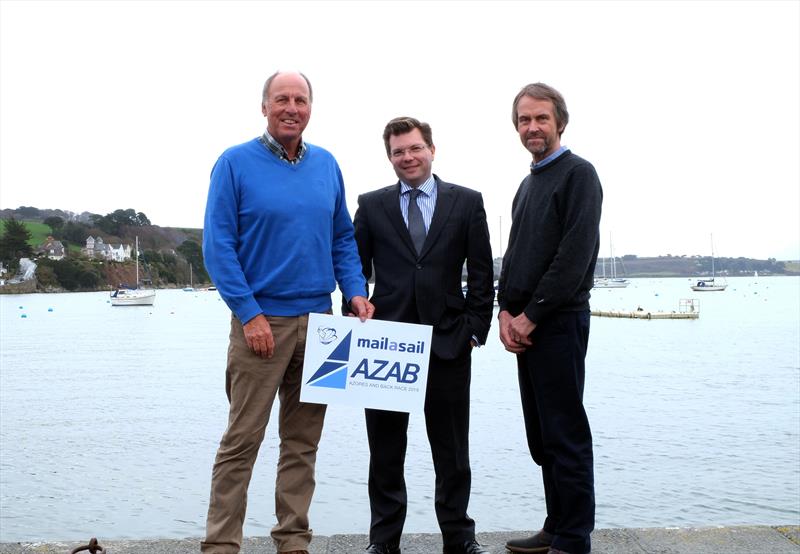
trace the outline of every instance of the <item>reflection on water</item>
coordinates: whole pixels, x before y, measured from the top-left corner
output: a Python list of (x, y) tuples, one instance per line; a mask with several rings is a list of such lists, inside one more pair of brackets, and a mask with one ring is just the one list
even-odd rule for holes
[[(0, 541), (201, 536), (204, 531), (211, 465), (227, 417), (223, 370), (230, 314), (215, 292), (160, 291), (155, 307), (110, 307), (106, 293), (0, 296)], [(725, 293), (691, 293), (686, 279), (634, 280), (628, 289), (595, 290), (592, 303), (597, 309), (677, 309), (679, 298), (700, 297), (701, 319), (694, 321), (648, 321), (593, 318), (587, 367), (586, 403), (595, 439), (597, 527), (800, 523), (800, 278), (760, 278), (757, 284), (751, 279), (731, 279)], [(471, 431), (473, 490), (470, 510), (480, 532), (538, 528), (545, 515), (540, 477), (526, 450), (513, 358), (500, 347), (494, 328), (488, 345), (474, 354)], [(312, 507), (312, 525), (318, 534), (366, 533), (370, 516), (365, 492), (368, 460), (363, 414), (352, 408), (331, 406), (318, 458), (317, 492)], [(410, 504), (405, 532), (437, 532), (433, 503), (433, 471), (422, 418), (411, 417), (407, 469)], [(276, 430), (271, 423), (251, 483), (245, 533), (266, 536), (274, 522), (272, 493), (277, 455)]]

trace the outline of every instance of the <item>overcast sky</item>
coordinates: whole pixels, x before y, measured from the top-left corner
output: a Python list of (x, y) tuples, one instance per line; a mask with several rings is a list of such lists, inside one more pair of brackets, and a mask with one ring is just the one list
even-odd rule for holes
[(407, 114), (431, 123), (437, 148), (433, 171), (442, 178), (483, 192), (495, 256), (508, 239), (511, 200), (531, 161), (510, 120), (511, 101), (523, 84), (540, 80), (558, 88), (566, 98), (571, 118), (561, 142), (596, 166), (605, 190), (601, 255), (612, 237), (615, 255), (709, 255), (712, 232), (716, 255), (800, 260), (800, 2), (476, 2), (98, 2), (0, 1), (0, 208), (28, 206), (105, 214), (121, 207), (144, 212), (156, 226), (202, 227), (210, 169), (223, 149), (258, 136), (267, 125), (259, 109), (263, 80), (276, 69), (300, 69), (311, 79), (315, 96), (311, 120), (303, 138), (331, 150), (343, 169), (351, 215), (358, 195), (397, 180), (383, 150), (381, 131), (390, 118)]

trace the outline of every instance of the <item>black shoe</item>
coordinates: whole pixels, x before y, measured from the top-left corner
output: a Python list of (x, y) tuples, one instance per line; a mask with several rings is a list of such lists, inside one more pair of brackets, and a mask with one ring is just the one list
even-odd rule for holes
[(540, 553), (546, 553), (550, 550), (550, 546), (554, 536), (543, 530), (532, 536), (520, 539), (513, 539), (506, 542), (506, 549), (512, 552), (529, 554)]
[(483, 548), (476, 540), (472, 539), (472, 540), (460, 544), (444, 546), (443, 554), (489, 554), (489, 551)]
[(398, 545), (394, 545), (383, 543), (372, 543), (366, 548), (365, 554), (401, 554), (401, 550)]

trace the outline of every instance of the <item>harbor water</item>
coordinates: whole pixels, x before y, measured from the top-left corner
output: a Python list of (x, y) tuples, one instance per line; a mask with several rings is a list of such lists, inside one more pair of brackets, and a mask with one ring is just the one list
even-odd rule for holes
[[(161, 290), (151, 307), (111, 307), (107, 293), (0, 295), (0, 541), (200, 537), (204, 532), (212, 462), (227, 419), (224, 372), (230, 313), (216, 292)], [(643, 320), (592, 318), (584, 402), (594, 431), (597, 528), (719, 525), (800, 524), (800, 277), (742, 277), (729, 279), (726, 292), (692, 292), (687, 279), (635, 279), (627, 289), (593, 290), (592, 306), (597, 309), (677, 310), (681, 298), (698, 298), (701, 316), (696, 320)], [(514, 360), (500, 345), (494, 325), (487, 345), (473, 354), (471, 433), (472, 489), (470, 512), (480, 532), (539, 528), (545, 515), (541, 478), (526, 449)], [(317, 488), (311, 511), (311, 524), (317, 534), (367, 533), (369, 521), (366, 481), (368, 458), (363, 411), (330, 405), (317, 462)], [(433, 503), (433, 472), (423, 419), (411, 416), (406, 476), (410, 496), (405, 532), (437, 532)], [(274, 522), (273, 489), (277, 456), (276, 419), (271, 420), (250, 487), (245, 535), (268, 535)]]

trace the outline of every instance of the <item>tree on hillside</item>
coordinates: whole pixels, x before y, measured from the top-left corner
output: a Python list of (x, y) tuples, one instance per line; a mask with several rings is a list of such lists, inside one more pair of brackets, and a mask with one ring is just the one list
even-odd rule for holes
[(74, 244), (79, 245), (84, 245), (89, 234), (90, 227), (83, 223), (71, 221), (68, 221), (63, 227), (58, 238), (65, 239)]
[(23, 223), (13, 218), (5, 220), (3, 235), (0, 238), (0, 260), (6, 263), (16, 260), (22, 257), (28, 257), (32, 256), (32, 247), (27, 243), (31, 238), (31, 234)]
[(63, 228), (64, 224), (64, 219), (58, 216), (52, 216), (44, 219), (43, 223), (49, 226), (54, 236)]
[(121, 236), (123, 227), (128, 226), (137, 227), (148, 226), (152, 224), (143, 212), (137, 212), (133, 209), (118, 209), (113, 212), (103, 216), (92, 215), (92, 220), (95, 225), (103, 231), (111, 235)]
[(21, 206), (15, 211), (19, 216), (24, 219), (31, 219), (40, 217), (40, 210), (35, 207), (31, 207)]
[(82, 212), (74, 218), (75, 221), (86, 224), (88, 225), (96, 219), (94, 218), (103, 217), (98, 214), (96, 214), (86, 211)]
[(192, 266), (196, 281), (209, 280), (203, 261), (202, 248), (198, 243), (192, 240), (186, 240), (180, 245), (176, 249)]

